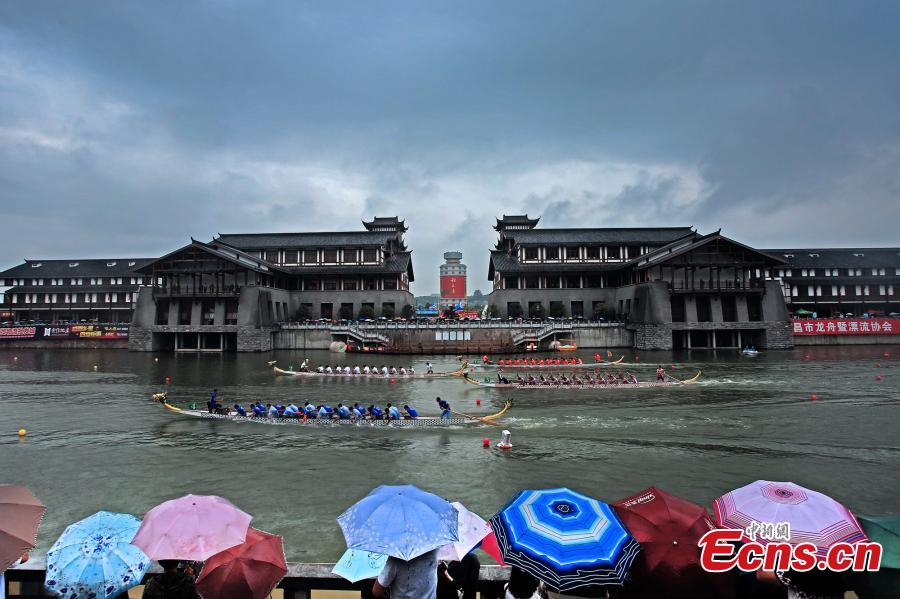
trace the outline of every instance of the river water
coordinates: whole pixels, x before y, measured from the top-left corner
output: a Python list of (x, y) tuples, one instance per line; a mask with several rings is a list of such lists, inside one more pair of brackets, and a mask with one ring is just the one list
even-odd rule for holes
[[(0, 349), (0, 481), (27, 485), (49, 506), (40, 531), (38, 551), (44, 552), (67, 524), (102, 509), (140, 514), (164, 500), (187, 493), (223, 495), (254, 516), (254, 526), (284, 536), (289, 560), (324, 561), (336, 559), (344, 548), (335, 516), (378, 484), (414, 483), (489, 516), (518, 489), (567, 485), (609, 502), (654, 485), (706, 505), (723, 492), (757, 479), (789, 480), (832, 495), (860, 513), (883, 514), (900, 512), (900, 347), (818, 347), (745, 358), (734, 352), (640, 353), (640, 363), (678, 364), (673, 374), (686, 378), (701, 368), (704, 376), (694, 385), (659, 389), (510, 391), (475, 387), (456, 379), (401, 381), (322, 381), (273, 376), (265, 361), (299, 365), (305, 355), (314, 363), (362, 363), (363, 356), (287, 351), (269, 354), (179, 355), (132, 353), (120, 350), (74, 351)], [(506, 396), (515, 396), (515, 406), (501, 422), (512, 431), (513, 450), (482, 449), (482, 437), (498, 441), (500, 429), (484, 426), (418, 430), (353, 427), (319, 429), (197, 420), (168, 413), (147, 398), (164, 388), (167, 375), (173, 403), (205, 402), (211, 387), (218, 387), (226, 402), (280, 402), (414, 404), (422, 414), (436, 414), (435, 395), (448, 399), (456, 411), (485, 414), (497, 412)], [(424, 372), (425, 357), (389, 356), (378, 359)], [(451, 370), (457, 365), (452, 357), (435, 357), (435, 370)], [(634, 368), (642, 378), (653, 377), (653, 367)], [(20, 427), (30, 431), (23, 441), (15, 433)]]

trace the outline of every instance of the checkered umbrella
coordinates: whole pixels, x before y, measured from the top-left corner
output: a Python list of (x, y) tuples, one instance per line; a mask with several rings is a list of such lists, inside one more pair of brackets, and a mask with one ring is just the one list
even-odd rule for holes
[[(759, 480), (725, 494), (714, 501), (714, 513), (719, 527), (747, 530), (750, 526), (788, 524), (790, 528), (789, 542), (793, 544), (811, 543), (817, 547), (817, 556), (820, 560), (826, 557), (829, 547), (839, 542), (856, 543), (868, 540), (851, 511), (831, 497), (790, 482), (778, 482)], [(757, 541), (765, 544), (773, 540), (757, 535)]]

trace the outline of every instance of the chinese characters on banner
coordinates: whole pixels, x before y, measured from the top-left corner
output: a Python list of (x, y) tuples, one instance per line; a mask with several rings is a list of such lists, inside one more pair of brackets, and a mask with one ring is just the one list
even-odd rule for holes
[(129, 324), (121, 325), (38, 325), (21, 327), (0, 327), (0, 341), (6, 340), (37, 339), (89, 339), (112, 340), (128, 340)]
[(800, 319), (792, 321), (792, 331), (794, 335), (896, 335), (900, 326), (900, 319), (892, 318), (869, 318), (867, 319)]

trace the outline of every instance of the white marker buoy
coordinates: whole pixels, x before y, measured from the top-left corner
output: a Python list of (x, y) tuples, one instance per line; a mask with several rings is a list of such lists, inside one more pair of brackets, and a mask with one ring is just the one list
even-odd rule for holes
[(502, 435), (502, 439), (497, 443), (497, 447), (501, 449), (512, 449), (511, 438), (511, 432), (508, 430), (503, 430)]

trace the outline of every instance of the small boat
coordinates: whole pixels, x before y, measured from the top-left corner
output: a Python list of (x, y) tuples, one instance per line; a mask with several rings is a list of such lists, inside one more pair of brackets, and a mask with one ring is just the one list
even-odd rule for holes
[(750, 347), (745, 347), (745, 348), (741, 350), (741, 354), (748, 357), (753, 357), (757, 356), (761, 353), (760, 352), (754, 348)]
[(585, 362), (564, 364), (546, 363), (545, 364), (533, 363), (529, 360), (524, 360), (519, 364), (500, 364), (491, 362), (483, 363), (481, 367), (495, 369), (546, 370), (588, 369), (609, 366), (613, 366), (622, 363), (624, 359), (624, 355), (617, 360), (613, 361)]
[(562, 339), (551, 342), (550, 349), (557, 351), (574, 351), (578, 349), (577, 345), (573, 339)]
[(158, 402), (168, 411), (179, 415), (211, 420), (220, 420), (236, 422), (245, 422), (281, 426), (336, 427), (354, 426), (361, 427), (416, 428), (459, 426), (479, 424), (498, 425), (493, 420), (505, 414), (511, 407), (511, 402), (506, 402), (502, 410), (494, 414), (482, 417), (457, 413), (451, 418), (441, 418), (437, 416), (424, 416), (394, 420), (323, 419), (289, 418), (271, 418), (239, 415), (232, 410), (226, 414), (218, 413), (214, 414), (204, 410), (180, 408), (168, 403), (168, 393), (157, 393), (152, 396), (153, 400)]
[(648, 388), (670, 387), (691, 384), (700, 378), (702, 372), (698, 371), (695, 375), (688, 379), (682, 380), (666, 375), (666, 380), (662, 381), (612, 384), (606, 383), (602, 384), (598, 383), (592, 384), (567, 384), (548, 383), (526, 384), (513, 381), (506, 383), (483, 381), (478, 381), (467, 375), (463, 377), (465, 381), (473, 385), (485, 387), (504, 389), (539, 390), (602, 390)]
[(387, 380), (392, 379), (401, 380), (424, 379), (458, 376), (463, 376), (468, 367), (468, 363), (462, 363), (460, 367), (453, 371), (426, 373), (402, 374), (398, 373), (385, 375), (379, 372), (372, 372), (368, 374), (360, 373), (360, 374), (337, 372), (330, 373), (305, 370), (298, 371), (292, 370), (285, 370), (277, 367), (276, 361), (267, 362), (273, 369), (276, 375), (317, 378), (367, 380)]

